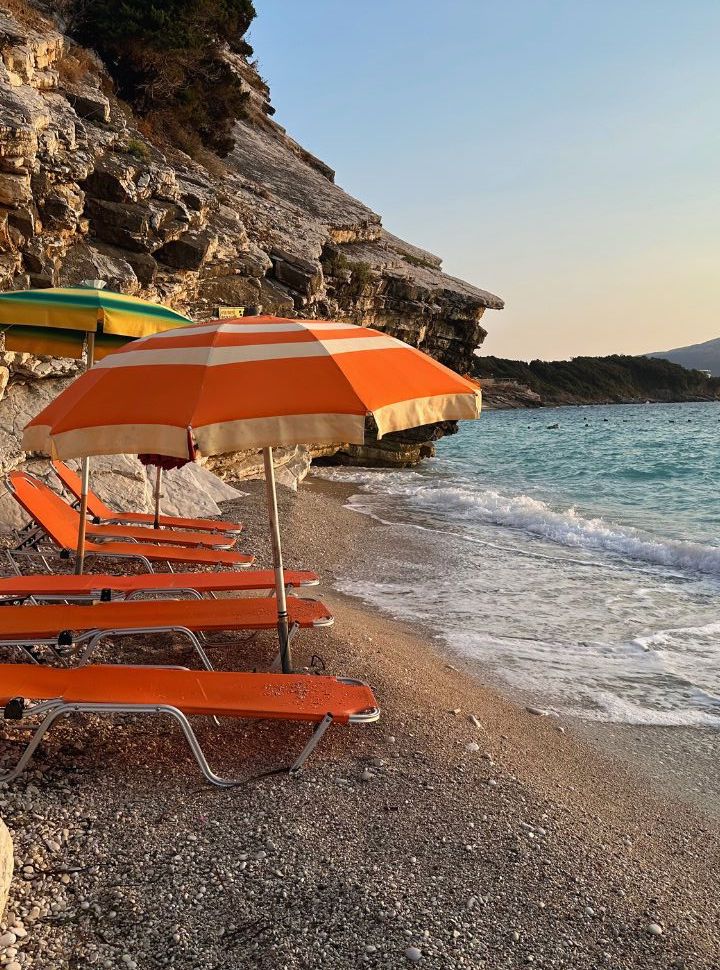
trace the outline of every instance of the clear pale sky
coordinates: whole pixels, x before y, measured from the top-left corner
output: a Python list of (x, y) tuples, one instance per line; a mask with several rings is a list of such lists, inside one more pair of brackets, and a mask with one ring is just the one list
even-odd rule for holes
[(444, 257), (444, 269), (504, 297), (506, 310), (486, 312), (484, 352), (527, 359), (659, 350), (720, 336), (720, 4), (715, 0), (323, 0), (255, 0), (258, 13), (250, 38), (273, 96), (278, 119), (295, 138), (337, 170), (337, 183), (380, 213), (387, 229)]

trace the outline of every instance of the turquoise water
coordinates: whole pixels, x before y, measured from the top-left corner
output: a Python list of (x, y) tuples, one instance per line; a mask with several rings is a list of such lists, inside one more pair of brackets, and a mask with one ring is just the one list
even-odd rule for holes
[(480, 421), (465, 423), (458, 435), (440, 441), (437, 458), (410, 472), (336, 468), (329, 476), (358, 484), (350, 505), (382, 522), (388, 531), (387, 558), (370, 569), (358, 562), (342, 579), (343, 588), (404, 619), (420, 620), (457, 652), (476, 659), (500, 681), (541, 695), (549, 706), (581, 717), (654, 724), (720, 724), (720, 404), (691, 404), (568, 408), (484, 413)]

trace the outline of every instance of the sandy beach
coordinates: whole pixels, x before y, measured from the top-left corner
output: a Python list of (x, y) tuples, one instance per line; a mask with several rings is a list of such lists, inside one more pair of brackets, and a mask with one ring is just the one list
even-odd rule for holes
[[(216, 770), (250, 779), (230, 792), (206, 787), (176, 730), (157, 721), (85, 719), (63, 723), (50, 734), (30, 773), (10, 788), (0, 788), (0, 811), (16, 841), (16, 873), (4, 925), (18, 937), (6, 966), (58, 970), (90, 966), (219, 970), (232, 968), (399, 967), (413, 964), (439, 968), (712, 968), (720, 962), (718, 821), (677, 794), (681, 788), (638, 772), (643, 744), (630, 745), (630, 761), (619, 760), (627, 742), (619, 731), (599, 748), (586, 728), (529, 712), (438, 649), (421, 630), (397, 623), (331, 590), (348, 557), (374, 557), (383, 543), (383, 526), (342, 507), (343, 489), (311, 480), (295, 494), (282, 490), (281, 513), (288, 565), (318, 569), (324, 581), (318, 593), (337, 616), (334, 629), (302, 635), (296, 642), (296, 667), (320, 655), (328, 671), (362, 677), (372, 685), (383, 711), (377, 726), (331, 730), (297, 781), (283, 774), (252, 780), (262, 772), (288, 763), (307, 737), (307, 728), (203, 720), (197, 730)], [(262, 483), (249, 483), (246, 498), (226, 509), (248, 523), (242, 544), (266, 564), (269, 558)], [(218, 668), (245, 669), (270, 662), (271, 636), (225, 639), (209, 651)], [(150, 649), (126, 648), (114, 656), (127, 661), (192, 662), (184, 648), (155, 641)], [(17, 736), (17, 728), (3, 728), (3, 738)]]

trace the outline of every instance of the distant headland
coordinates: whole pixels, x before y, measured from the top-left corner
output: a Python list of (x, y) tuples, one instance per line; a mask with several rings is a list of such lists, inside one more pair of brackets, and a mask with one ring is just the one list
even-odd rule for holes
[(485, 406), (492, 409), (566, 405), (656, 402), (710, 401), (720, 399), (720, 378), (710, 376), (698, 370), (691, 370), (670, 361), (653, 357), (613, 355), (604, 357), (578, 357), (570, 360), (552, 361), (533, 360), (529, 362), (510, 360), (489, 356), (477, 356), (473, 373), (481, 381)]

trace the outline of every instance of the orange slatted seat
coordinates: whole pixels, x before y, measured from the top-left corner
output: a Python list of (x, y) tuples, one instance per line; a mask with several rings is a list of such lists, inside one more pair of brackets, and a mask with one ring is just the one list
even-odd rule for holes
[[(185, 546), (200, 546), (222, 549), (230, 548), (236, 540), (228, 535), (210, 534), (194, 531), (174, 531), (116, 524), (110, 525), (87, 524), (87, 538), (100, 540), (106, 538), (127, 539), (144, 542)], [(80, 515), (60, 496), (42, 482), (30, 476), (26, 476), (32, 484), (34, 494), (28, 499), (38, 507), (40, 502), (56, 518), (60, 518), (76, 536), (80, 522)]]
[[(199, 593), (269, 590), (274, 586), (275, 578), (272, 570), (248, 570), (246, 571), (175, 573), (159, 573), (119, 576), (108, 574), (69, 574), (53, 575), (41, 574), (22, 576), (0, 577), (0, 598), (19, 599), (29, 597), (37, 597), (98, 598), (106, 591), (121, 598), (128, 595), (145, 591), (172, 593), (178, 590), (193, 590)], [(318, 575), (310, 571), (290, 570), (284, 573), (285, 586), (294, 587), (318, 585)]]
[(335, 722), (347, 724), (351, 716), (376, 706), (372, 691), (363, 684), (347, 684), (333, 677), (302, 674), (234, 673), (146, 667), (138, 668), (119, 665), (93, 665), (77, 668), (54, 668), (28, 664), (0, 665), (0, 705), (5, 706), (14, 696), (35, 701), (60, 699), (66, 703), (113, 703), (129, 707), (136, 705), (170, 705), (189, 715), (213, 715), (246, 718), (269, 718), (318, 722), (329, 712)]
[[(269, 597), (215, 600), (163, 600), (102, 603), (91, 605), (52, 605), (4, 606), (0, 608), (0, 642), (10, 642), (54, 639), (59, 631), (71, 631), (77, 635), (89, 631), (109, 631), (146, 630), (151, 632), (153, 628), (184, 628), (194, 631), (249, 630), (271, 630), (277, 627), (277, 600)], [(321, 602), (288, 597), (289, 622), (303, 628), (331, 625), (333, 616)]]
[[(76, 550), (79, 515), (60, 497), (25, 472), (14, 471), (9, 474), (8, 483), (12, 494), (27, 513), (60, 549), (73, 555)], [(222, 566), (246, 566), (254, 561), (254, 557), (226, 550), (161, 546), (143, 542), (103, 542), (87, 541), (85, 554), (102, 556), (143, 557), (152, 561), (164, 561), (172, 563), (191, 563)]]
[[(117, 512), (102, 502), (94, 492), (88, 490), (87, 502), (89, 514), (104, 524), (119, 522), (150, 526), (154, 525), (155, 518), (152, 514), (136, 512)], [(159, 524), (161, 528), (224, 532), (229, 533), (238, 533), (242, 531), (242, 524), (223, 520), (219, 520), (160, 515)], [(82, 494), (82, 483), (79, 475), (61, 461), (52, 461), (53, 468), (65, 487), (80, 501)]]

